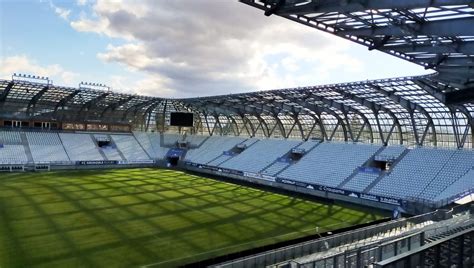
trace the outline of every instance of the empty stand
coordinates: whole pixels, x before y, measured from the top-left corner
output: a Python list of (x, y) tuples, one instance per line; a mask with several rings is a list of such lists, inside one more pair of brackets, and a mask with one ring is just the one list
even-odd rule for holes
[(58, 133), (42, 132), (27, 132), (26, 135), (29, 145), (32, 156), (35, 163), (56, 162), (66, 162), (70, 161), (68, 156), (59, 137)]
[(206, 164), (211, 161), (223, 154), (223, 152), (231, 149), (237, 145), (245, 140), (245, 138), (241, 137), (214, 136), (210, 136), (199, 148), (189, 150), (186, 155), (186, 160), (192, 162), (200, 164)]
[(0, 144), (3, 146), (0, 146), (0, 164), (23, 164), (29, 161), (28, 160), (25, 150), (25, 148), (22, 143), (21, 137), (19, 132), (7, 131), (0, 131)]
[(389, 174), (381, 179), (379, 183), (370, 190), (370, 193), (401, 198), (413, 198), (419, 196), (426, 188), (429, 184), (440, 172), (447, 161), (451, 158), (455, 151), (453, 150), (436, 149), (420, 148), (416, 148), (409, 151), (406, 155)]
[(332, 187), (336, 187), (354, 172), (356, 168), (362, 165), (376, 153), (380, 146), (363, 144), (347, 143), (323, 142), (314, 149), (305, 155), (302, 159), (279, 174), (279, 177), (287, 179), (311, 183), (320, 184)]
[[(164, 159), (167, 152), (168, 152), (169, 148), (165, 147), (162, 147), (160, 143), (160, 139), (161, 137), (159, 133), (134, 132), (135, 137), (142, 147), (152, 159)], [(167, 134), (162, 134), (165, 135)]]
[(353, 191), (362, 192), (373, 182), (380, 176), (380, 174), (374, 173), (363, 172), (359, 172), (345, 184), (341, 187), (344, 189)]
[(59, 136), (69, 157), (71, 161), (76, 161), (105, 160), (100, 153), (98, 148), (94, 142), (90, 134), (61, 133), (60, 132)]
[(300, 143), (299, 141), (291, 140), (264, 139), (255, 143), (242, 152), (229, 160), (220, 165), (220, 167), (239, 170), (251, 172), (259, 172), (274, 162), (275, 162), (278, 157), (280, 157), (289, 152), (289, 151)]
[(407, 148), (403, 146), (386, 146), (383, 150), (376, 155), (376, 159), (392, 160), (396, 159), (401, 155), (402, 155), (405, 150), (407, 150)]
[(21, 139), (20, 134), (19, 132), (9, 131), (0, 131), (0, 143), (5, 144), (11, 144), (9, 145), (16, 144), (21, 144)]
[(263, 174), (275, 176), (277, 174), (282, 170), (289, 166), (290, 164), (291, 163), (276, 161), (268, 167), (262, 172)]
[[(470, 150), (454, 150), (452, 155), (447, 162), (437, 164), (442, 166), (440, 171), (423, 190), (418, 197), (423, 199), (434, 200), (441, 192), (452, 184), (460, 178), (474, 167), (474, 152)], [(474, 185), (474, 179), (473, 182)]]
[(8, 145), (4, 144), (2, 148), (0, 148), (0, 164), (23, 164), (27, 162), (28, 160), (26, 155), (24, 146), (20, 145)]
[(196, 135), (187, 135), (185, 139), (186, 143), (187, 141), (191, 147), (197, 147), (208, 138), (208, 136)]
[(440, 193), (435, 199), (438, 201), (438, 200), (447, 199), (455, 196), (462, 193), (473, 192), (474, 190), (474, 169), (472, 168), (466, 172), (463, 176), (453, 183), (451, 184)]
[(162, 146), (165, 147), (172, 147), (176, 145), (176, 142), (181, 141), (183, 137), (182, 135), (178, 134), (164, 134), (163, 137), (163, 142)]
[(126, 160), (122, 157), (121, 153), (117, 150), (116, 146), (112, 143), (111, 139), (108, 135), (102, 134), (94, 134), (95, 141), (99, 143), (97, 144), (101, 144), (103, 143), (107, 145), (100, 146), (100, 150), (107, 160), (119, 161), (124, 160)]
[(127, 161), (129, 161), (150, 160), (150, 159), (146, 152), (143, 150), (141, 146), (137, 141), (134, 136), (130, 135), (111, 135), (111, 137), (115, 144), (117, 148), (123, 155)]

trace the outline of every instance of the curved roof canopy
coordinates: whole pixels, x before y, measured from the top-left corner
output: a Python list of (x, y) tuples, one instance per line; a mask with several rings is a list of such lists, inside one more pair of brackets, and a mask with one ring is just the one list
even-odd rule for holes
[(412, 62), (428, 69), (436, 70), (439, 74), (436, 79), (448, 84), (450, 88), (438, 88), (440, 100), (447, 103), (460, 103), (474, 100), (474, 2), (470, 0), (239, 0), (244, 3), (263, 10), (267, 16), (274, 14), (338, 36), (366, 46), (371, 50), (376, 49), (389, 54)]

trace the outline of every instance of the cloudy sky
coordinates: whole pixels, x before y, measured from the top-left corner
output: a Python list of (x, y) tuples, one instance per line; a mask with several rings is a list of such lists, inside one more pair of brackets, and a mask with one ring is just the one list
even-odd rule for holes
[(15, 72), (49, 77), (56, 85), (77, 86), (81, 81), (102, 83), (112, 87), (116, 91), (166, 97), (190, 97), (324, 84), (401, 76), (427, 73), (423, 68), (378, 52), (370, 51), (363, 47), (333, 36), (275, 16), (265, 17), (261, 11), (240, 3), (236, 0), (129, 0), (0, 0), (0, 78), (7, 79)]

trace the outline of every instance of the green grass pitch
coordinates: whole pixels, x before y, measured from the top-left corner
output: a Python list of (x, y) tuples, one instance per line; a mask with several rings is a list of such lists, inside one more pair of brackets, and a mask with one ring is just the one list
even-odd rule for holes
[(314, 202), (205, 178), (177, 171), (158, 169), (118, 169), (112, 170), (67, 171), (60, 172), (0, 174), (0, 267), (137, 267), (153, 263), (158, 267), (174, 266), (254, 247), (315, 233), (318, 225), (321, 232), (371, 221), (383, 217), (379, 212)]

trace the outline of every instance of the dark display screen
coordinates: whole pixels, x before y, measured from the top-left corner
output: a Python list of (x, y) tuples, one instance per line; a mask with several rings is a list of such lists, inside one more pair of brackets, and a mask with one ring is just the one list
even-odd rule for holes
[(172, 126), (191, 127), (193, 126), (193, 113), (177, 112), (174, 112), (170, 113), (170, 125)]

